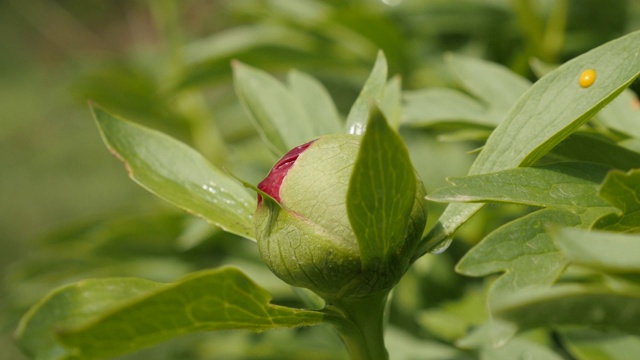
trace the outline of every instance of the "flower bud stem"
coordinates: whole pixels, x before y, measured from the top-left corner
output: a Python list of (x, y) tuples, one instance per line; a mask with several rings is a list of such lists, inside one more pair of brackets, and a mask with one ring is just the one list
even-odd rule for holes
[(388, 292), (359, 298), (338, 299), (327, 303), (324, 311), (329, 315), (327, 319), (337, 330), (348, 348), (352, 360), (388, 360), (389, 356), (384, 344), (384, 315), (385, 307), (388, 296)]

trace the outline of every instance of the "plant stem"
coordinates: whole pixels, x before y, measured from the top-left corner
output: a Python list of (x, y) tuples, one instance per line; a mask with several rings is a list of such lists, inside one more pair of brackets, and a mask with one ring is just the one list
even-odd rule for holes
[(327, 319), (338, 331), (346, 345), (353, 360), (389, 360), (388, 353), (384, 344), (384, 312), (387, 299), (389, 293), (384, 293), (361, 298), (339, 299), (327, 303), (325, 310), (331, 316)]

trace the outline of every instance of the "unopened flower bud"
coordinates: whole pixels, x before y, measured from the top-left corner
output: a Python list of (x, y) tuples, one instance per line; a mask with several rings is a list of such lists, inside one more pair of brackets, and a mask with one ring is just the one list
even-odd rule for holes
[[(388, 290), (397, 283), (409, 264), (409, 260), (403, 261), (400, 274), (393, 274), (392, 280), (366, 284), (361, 286), (360, 282), (370, 282), (376, 275), (363, 271), (358, 242), (348, 218), (346, 204), (350, 178), (357, 158), (360, 145), (360, 136), (344, 134), (325, 135), (316, 140), (293, 149), (277, 162), (269, 174), (257, 187), (273, 199), (264, 199), (260, 196), (255, 218), (257, 239), (261, 256), (271, 270), (280, 278), (291, 285), (308, 288), (326, 298), (361, 296)], [(391, 219), (391, 221), (403, 221), (407, 223), (407, 230), (402, 249), (403, 254), (410, 257), (422, 235), (426, 220), (426, 208), (423, 200), (425, 191), (421, 181), (416, 177), (416, 199), (409, 219)]]

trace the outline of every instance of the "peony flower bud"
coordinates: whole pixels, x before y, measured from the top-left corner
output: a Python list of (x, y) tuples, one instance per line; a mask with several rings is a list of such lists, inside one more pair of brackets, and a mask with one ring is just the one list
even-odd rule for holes
[[(269, 174), (257, 187), (273, 199), (263, 199), (260, 194), (255, 218), (256, 232), (261, 257), (272, 271), (280, 278), (291, 285), (308, 288), (325, 298), (342, 298), (367, 295), (377, 292), (387, 291), (397, 283), (408, 267), (416, 245), (422, 235), (426, 220), (426, 210), (424, 202), (425, 191), (421, 181), (416, 177), (416, 199), (409, 219), (394, 219), (407, 222), (407, 231), (403, 246), (397, 251), (404, 259), (400, 265), (379, 266), (386, 269), (400, 269), (392, 274), (373, 274), (363, 268), (359, 253), (358, 243), (347, 214), (346, 200), (351, 174), (358, 155), (361, 136), (336, 134), (325, 136), (293, 149), (277, 162)], [(391, 280), (380, 281), (380, 278)]]

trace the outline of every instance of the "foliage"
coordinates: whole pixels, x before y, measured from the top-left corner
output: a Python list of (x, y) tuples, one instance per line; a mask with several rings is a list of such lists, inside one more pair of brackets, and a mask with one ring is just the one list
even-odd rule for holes
[[(258, 356), (340, 358), (348, 356), (335, 335), (320, 323), (345, 325), (336, 313), (322, 310), (324, 303), (309, 291), (291, 288), (270, 274), (256, 253), (252, 220), (256, 194), (241, 183), (256, 184), (273, 162), (290, 148), (329, 132), (369, 133), (353, 182), (360, 185), (348, 194), (349, 218), (376, 223), (397, 218), (393, 206), (372, 214), (358, 200), (386, 185), (367, 181), (386, 177), (389, 169), (410, 173), (397, 130), (403, 137), (414, 165), (427, 184), (430, 228), (411, 260), (413, 266), (396, 287), (390, 301), (386, 345), (392, 358), (474, 359), (509, 359), (525, 355), (537, 358), (615, 359), (640, 352), (637, 242), (640, 153), (640, 114), (637, 97), (628, 88), (640, 74), (636, 31), (588, 51), (594, 44), (567, 41), (565, 49), (544, 40), (554, 31), (577, 39), (570, 26), (565, 30), (557, 21), (576, 9), (559, 5), (548, 9), (550, 16), (525, 20), (527, 2), (514, 2), (514, 7), (470, 1), (465, 11), (449, 2), (425, 5), (410, 1), (393, 8), (361, 3), (309, 1), (295, 5), (277, 1), (254, 4), (240, 0), (225, 10), (244, 19), (209, 38), (171, 46), (167, 70), (156, 64), (151, 72), (133, 63), (113, 67), (83, 78), (78, 89), (94, 100), (91, 109), (107, 147), (125, 164), (130, 177), (152, 193), (191, 214), (184, 214), (159, 204), (146, 216), (121, 216), (90, 223), (55, 235), (13, 270), (10, 284), (32, 307), (24, 316), (16, 333), (19, 345), (30, 356), (41, 359), (107, 357), (136, 351), (179, 336), (183, 338), (127, 356), (131, 358), (176, 353), (175, 358), (254, 358)], [(467, 42), (435, 68), (414, 53), (452, 51), (445, 28), (423, 22), (449, 14), (448, 27), (459, 30), (466, 13), (485, 26), (497, 18), (511, 18), (500, 26), (530, 25), (522, 35), (520, 52), (508, 54), (499, 41), (480, 40), (484, 33), (462, 32)], [(151, 5), (168, 38), (175, 40), (181, 32), (168, 1)], [(582, 89), (577, 82), (582, 70), (594, 68), (598, 75), (594, 85)], [(534, 64), (537, 81), (522, 64), (533, 55), (548, 62)], [(394, 244), (368, 242), (363, 234), (360, 249), (392, 248)], [(510, 65), (512, 69), (475, 57), (478, 43), (485, 47), (480, 55)], [(306, 327), (254, 335), (232, 329), (258, 330)], [(394, 149), (387, 159), (375, 143)], [(475, 160), (464, 151), (482, 145)], [(377, 230), (393, 233), (397, 221)], [(381, 108), (370, 120), (372, 100)], [(239, 105), (229, 94), (231, 77)], [(431, 43), (418, 45), (420, 38), (430, 38)], [(17, 291), (20, 284), (28, 285), (30, 290)], [(357, 230), (366, 235), (370, 225)], [(448, 75), (433, 75), (444, 68)]]

